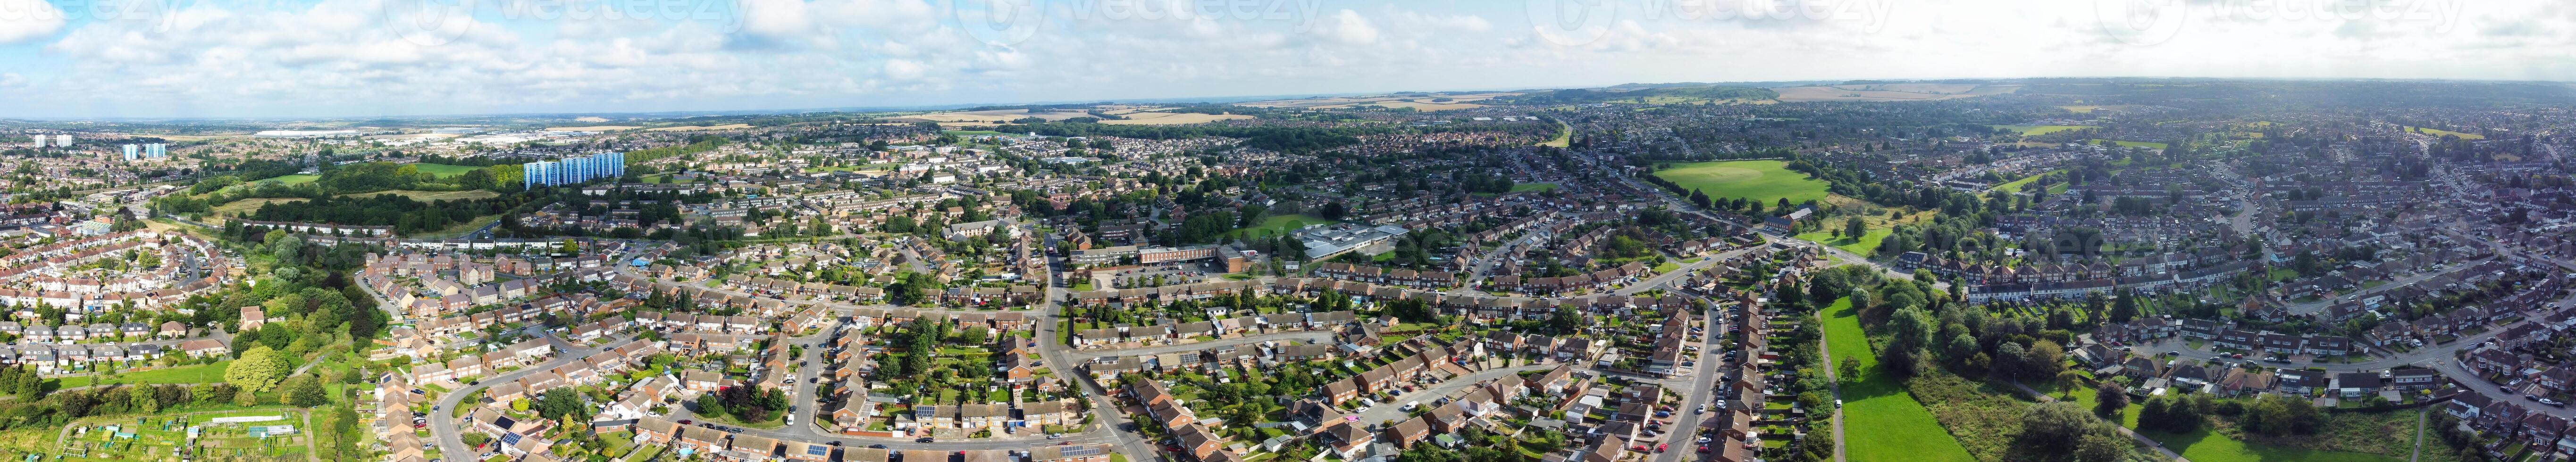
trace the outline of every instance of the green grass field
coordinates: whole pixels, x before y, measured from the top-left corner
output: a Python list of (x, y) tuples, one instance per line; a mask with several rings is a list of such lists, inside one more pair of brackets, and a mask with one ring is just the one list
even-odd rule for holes
[(479, 167), (425, 163), (414, 164), (420, 172), (430, 173), (440, 178), (447, 178), (466, 173), (471, 171), (483, 169), (483, 167)]
[[(2311, 461), (2348, 462), (2386, 462), (2400, 459), (2362, 453), (2323, 451), (2248, 444), (2214, 432), (2206, 427), (2190, 434), (2180, 434), (2146, 431), (2140, 433), (2171, 448), (2176, 448), (2186, 458), (2194, 461), (2225, 462)], [(2096, 404), (2094, 388), (2078, 386), (2072, 391), (2071, 401), (2090, 411)], [(2134, 429), (2142, 407), (2134, 402), (2123, 409), (2120, 425)], [(2059, 393), (2056, 384), (2051, 383), (2033, 387), (2054, 397), (2067, 397), (2066, 393)]]
[(2252, 445), (2215, 433), (2205, 426), (2193, 433), (2176, 434), (2148, 431), (2139, 431), (2144, 435), (2163, 444), (2169, 448), (2182, 448), (2179, 452), (2187, 459), (2197, 462), (2263, 462), (2286, 461), (2317, 462), (2396, 462), (2404, 459), (2361, 453), (2322, 451), (2302, 449)]
[(170, 368), (121, 373), (110, 379), (98, 380), (98, 376), (68, 377), (60, 379), (60, 386), (65, 388), (105, 384), (138, 384), (142, 383), (161, 384), (219, 383), (224, 381), (222, 374), (231, 361), (223, 361), (209, 364), (181, 366)]
[(1857, 311), (1846, 297), (1826, 309), (1824, 332), (1830, 352), (1836, 362), (1846, 357), (1859, 360), (1863, 372), (1860, 380), (1845, 379), (1840, 389), (1845, 402), (1843, 443), (1850, 461), (1971, 461), (1975, 460), (1957, 440), (1950, 435), (1895, 377), (1882, 373), (1857, 316)]
[[(2157, 142), (2129, 141), (2125, 140), (2115, 140), (2113, 141), (2117, 146), (2124, 147), (2143, 147), (2155, 149), (2164, 149), (2168, 147), (2167, 143)], [(2099, 144), (2104, 140), (2100, 139), (2087, 139), (2086, 144)]]
[(1527, 192), (1545, 192), (1554, 190), (1558, 188), (1557, 183), (1516, 183), (1508, 192), (1514, 193)]
[(2055, 171), (2036, 174), (2018, 180), (1998, 185), (1990, 189), (1998, 191), (2021, 192), (2025, 186), (2034, 182), (2048, 173), (2054, 173)]
[(1997, 129), (2017, 131), (2024, 136), (2029, 136), (2068, 130), (2091, 128), (2099, 128), (2095, 126), (2049, 125), (1991, 125)]
[(1540, 143), (1539, 146), (1545, 146), (1563, 148), (1570, 146), (1570, 142), (1571, 130), (1570, 126), (1560, 122), (1560, 131), (1554, 138), (1548, 141)]
[(2456, 136), (2465, 140), (2478, 140), (2486, 138), (2482, 135), (2478, 134), (2450, 131), (2430, 128), (2416, 127), (2406, 127), (2407, 130), (2417, 132), (2436, 137), (2446, 136), (2444, 135)]
[(282, 184), (291, 185), (318, 181), (319, 175), (303, 174), (292, 174), (272, 178), (260, 181), (276, 181)]
[(1887, 228), (1871, 227), (1867, 233), (1857, 238), (1849, 237), (1837, 237), (1826, 231), (1820, 231), (1804, 233), (1797, 235), (1798, 239), (1827, 244), (1864, 257), (1870, 256), (1883, 240), (1892, 233), (1892, 229)]
[(945, 130), (945, 134), (964, 137), (965, 136), (1005, 135), (1009, 134), (988, 130)]
[(1318, 217), (1300, 214), (1276, 215), (1265, 218), (1262, 222), (1255, 226), (1238, 230), (1241, 235), (1256, 236), (1267, 234), (1274, 235), (1285, 235), (1309, 224), (1328, 224), (1334, 222)]
[(1805, 174), (1786, 170), (1784, 160), (1745, 160), (1690, 163), (1655, 172), (1654, 175), (1676, 183), (1686, 189), (1702, 191), (1712, 198), (1746, 198), (1764, 201), (1768, 205), (1780, 198), (1786, 198), (1793, 204), (1823, 199), (1828, 195), (1826, 182), (1810, 178)]

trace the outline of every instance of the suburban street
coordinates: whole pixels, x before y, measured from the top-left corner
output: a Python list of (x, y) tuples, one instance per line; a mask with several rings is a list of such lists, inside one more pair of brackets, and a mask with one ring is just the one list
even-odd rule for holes
[(533, 374), (582, 360), (606, 347), (623, 342), (631, 337), (614, 337), (596, 347), (568, 349), (571, 345), (551, 335), (542, 335), (556, 350), (555, 356), (546, 362), (483, 378), (470, 385), (465, 385), (440, 396), (432, 410), (429, 423), (433, 438), (440, 447), (443, 458), (460, 457), (470, 454), (479, 454), (463, 442), (460, 426), (464, 419), (452, 417), (460, 405), (472, 405), (476, 403), (463, 403), (464, 398), (496, 384), (509, 383)]

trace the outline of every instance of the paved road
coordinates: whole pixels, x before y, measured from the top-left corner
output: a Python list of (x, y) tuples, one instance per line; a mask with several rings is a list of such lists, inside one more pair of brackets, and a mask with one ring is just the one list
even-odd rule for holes
[[(550, 335), (544, 335), (557, 348), (557, 355), (548, 361), (509, 372), (480, 379), (474, 384), (461, 387), (442, 395), (436, 403), (429, 419), (430, 428), (436, 443), (441, 449), (442, 459), (457, 458), (467, 454), (478, 454), (462, 441), (462, 434), (459, 428), (460, 419), (453, 417), (453, 412), (461, 405), (472, 405), (461, 402), (465, 397), (496, 384), (509, 383), (541, 371), (546, 371), (584, 359), (602, 349), (597, 347), (572, 349), (567, 348), (571, 345)], [(620, 343), (631, 337), (613, 337), (611, 341), (602, 343), (603, 347)]]
[[(745, 433), (774, 438), (824, 443), (838, 441), (847, 446), (882, 444), (896, 450), (919, 448), (951, 450), (986, 449), (1024, 449), (1034, 444), (1079, 443), (1106, 443), (1116, 445), (1129, 460), (1141, 461), (1156, 460), (1156, 450), (1136, 433), (1113, 430), (1131, 422), (1109, 398), (1113, 393), (1071, 375), (1058, 374), (1091, 395), (1087, 400), (1094, 416), (1092, 428), (1068, 434), (1058, 440), (998, 438), (959, 442), (916, 443), (912, 437), (885, 438), (852, 436), (826, 431), (815, 416), (821, 407), (812, 378), (829, 364), (821, 356), (826, 348), (817, 347), (840, 327), (837, 322), (818, 335), (791, 338), (792, 343), (808, 345), (807, 357), (798, 359), (802, 364), (799, 383), (790, 399), (794, 403), (799, 424), (775, 430), (747, 429)], [(1089, 357), (1063, 343), (1056, 322), (1064, 309), (1058, 303), (1067, 297), (1068, 291), (1055, 285), (1054, 273), (1049, 272), (1050, 281), (1040, 282), (1046, 289), (1045, 302), (1032, 312), (1040, 360), (1061, 371), (1072, 371), (1069, 366)], [(810, 299), (787, 301), (796, 306), (822, 305), (835, 310), (856, 309), (857, 305), (824, 300)], [(992, 310), (958, 310), (920, 309), (924, 313), (992, 313)], [(1207, 348), (1212, 344), (1201, 343), (1176, 348)], [(674, 416), (685, 414), (687, 410), (674, 408)], [(632, 267), (621, 267), (619, 271), (634, 272)]]
[(1463, 375), (1408, 393), (1400, 394), (1397, 398), (1382, 401), (1377, 405), (1353, 414), (1359, 418), (1356, 422), (1364, 424), (1380, 424), (1390, 421), (1400, 421), (1408, 417), (1402, 409), (1404, 403), (1418, 401), (1425, 407), (1430, 407), (1433, 400), (1469, 389), (1476, 383), (1486, 380), (1515, 376), (1518, 372), (1551, 370), (1558, 364), (1549, 363), (1487, 369)]
[[(1185, 351), (1197, 351), (1228, 346), (1248, 345), (1266, 342), (1290, 342), (1304, 344), (1324, 343), (1333, 340), (1333, 331), (1286, 331), (1252, 335), (1232, 339), (1180, 344), (1169, 344), (1141, 347), (1085, 349), (1068, 349), (1062, 357), (1073, 362), (1065, 363), (1064, 367), (1070, 368), (1072, 364), (1079, 364), (1094, 358), (1114, 356), (1136, 356)], [(1041, 343), (1061, 343), (1041, 341)]]
[[(1671, 450), (1650, 458), (1654, 462), (1676, 462), (1684, 459), (1686, 454), (1702, 454), (1696, 452), (1698, 435), (1708, 429), (1707, 420), (1715, 418), (1718, 414), (1701, 412), (1703, 408), (1714, 400), (1714, 395), (1733, 368), (1725, 367), (1713, 341), (1720, 337), (1731, 324), (1724, 316), (1724, 311), (1712, 305), (1701, 306), (1704, 331), (1695, 363), (1710, 365), (1684, 368), (1681, 376), (1668, 383), (1667, 389), (1679, 391), (1684, 397), (1673, 420), (1678, 423), (1685, 422), (1690, 425), (1668, 425), (1666, 439), (1673, 444)], [(1714, 460), (1715, 452), (1697, 457), (1703, 460)]]
[(2417, 274), (2375, 287), (2361, 290), (2334, 298), (2291, 305), (2287, 308), (2293, 315), (2302, 315), (2320, 312), (2337, 303), (2359, 300), (2369, 295), (2405, 287), (2443, 275), (2461, 271), (2494, 258), (2490, 258), (2456, 263), (2452, 266), (2442, 270)]

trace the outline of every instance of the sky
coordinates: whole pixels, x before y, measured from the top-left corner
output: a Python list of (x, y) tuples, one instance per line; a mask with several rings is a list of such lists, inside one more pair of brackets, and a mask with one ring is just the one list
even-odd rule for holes
[(2049, 77), (2415, 78), (2576, 81), (2576, 3), (2563, 0), (1537, 0), (1409, 1), (1301, 0), (0, 0), (0, 117), (347, 117), (460, 114), (778, 110), (1422, 91), (1589, 87), (1623, 83)]

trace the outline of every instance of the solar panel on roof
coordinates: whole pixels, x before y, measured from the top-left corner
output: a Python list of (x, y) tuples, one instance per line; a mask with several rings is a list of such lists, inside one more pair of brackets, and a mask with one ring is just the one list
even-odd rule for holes
[(822, 456), (827, 456), (829, 452), (829, 447), (820, 445), (807, 445), (807, 452), (809, 455), (821, 457)]

